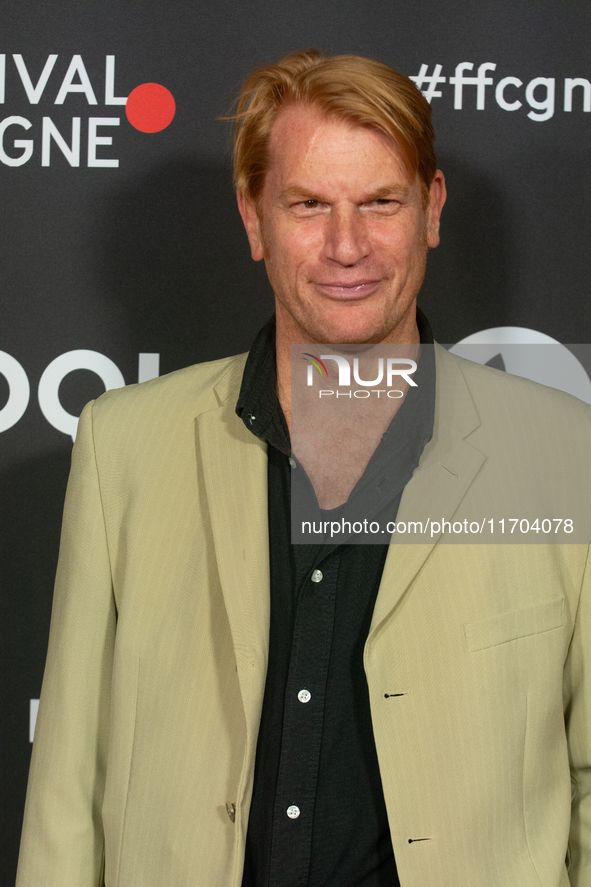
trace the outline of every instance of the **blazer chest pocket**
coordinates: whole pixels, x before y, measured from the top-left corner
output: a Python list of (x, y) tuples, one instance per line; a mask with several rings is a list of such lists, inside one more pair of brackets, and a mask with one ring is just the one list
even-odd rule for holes
[(565, 599), (561, 597), (556, 599), (519, 610), (501, 614), (484, 621), (464, 624), (464, 629), (467, 647), (470, 652), (474, 652), (506, 643), (521, 638), (550, 631), (562, 627), (565, 621)]

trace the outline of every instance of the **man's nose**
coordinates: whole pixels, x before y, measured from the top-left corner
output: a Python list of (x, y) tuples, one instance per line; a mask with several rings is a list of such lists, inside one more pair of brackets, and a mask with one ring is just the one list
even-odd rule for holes
[(370, 248), (366, 224), (356, 207), (349, 207), (345, 208), (334, 208), (330, 215), (326, 232), (325, 253), (328, 258), (345, 266), (355, 265), (369, 254)]

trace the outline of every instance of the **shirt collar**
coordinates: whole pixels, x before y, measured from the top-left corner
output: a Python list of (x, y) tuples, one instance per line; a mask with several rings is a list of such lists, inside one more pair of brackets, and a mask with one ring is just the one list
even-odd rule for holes
[[(253, 434), (286, 455), (290, 455), (290, 440), (287, 425), (277, 394), (276, 341), (276, 320), (274, 314), (256, 336), (246, 362), (240, 391), (235, 412)], [(428, 395), (421, 414), (422, 425), (428, 432), (427, 440), (432, 436), (434, 408), (435, 374), (433, 348), (425, 350), (419, 362), (418, 373), (425, 373), (427, 385), (420, 388)], [(418, 306), (416, 316), (421, 344), (433, 345), (434, 340), (429, 322)]]
[(245, 365), (241, 387), (235, 411), (250, 431), (256, 436), (287, 455), (291, 452), (288, 428), (277, 396), (276, 345), (276, 323), (274, 314), (256, 336), (250, 351)]

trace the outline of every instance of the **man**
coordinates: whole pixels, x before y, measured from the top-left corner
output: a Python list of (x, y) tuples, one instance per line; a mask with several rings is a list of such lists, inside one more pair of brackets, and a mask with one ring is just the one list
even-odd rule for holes
[[(289, 504), (290, 444), (290, 344), (412, 344), (429, 354), (430, 330), (416, 308), (428, 248), (436, 247), (446, 185), (435, 163), (429, 105), (410, 81), (378, 62), (351, 56), (326, 58), (311, 50), (291, 55), (247, 79), (238, 107), (235, 166), (238, 202), (255, 261), (264, 259), (276, 299), (276, 321), (260, 332), (249, 356), (219, 361), (103, 396), (82, 415), (67, 499), (48, 660), (37, 727), (17, 887), (154, 887), (164, 885), (289, 885), (485, 887), (582, 887), (591, 880), (591, 711), (585, 657), (591, 618), (586, 545), (289, 545)], [(548, 508), (559, 500), (553, 489), (590, 491), (585, 455), (591, 429), (588, 409), (578, 401), (437, 350), (436, 385), (424, 365), (416, 422), (409, 421), (410, 395), (393, 417), (387, 433), (404, 445), (396, 459), (380, 445), (389, 504), (401, 518), (467, 519), (503, 485), (512, 505), (534, 485)]]

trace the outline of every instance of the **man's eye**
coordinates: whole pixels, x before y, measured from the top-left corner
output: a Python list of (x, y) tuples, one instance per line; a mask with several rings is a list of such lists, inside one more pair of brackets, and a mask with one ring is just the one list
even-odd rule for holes
[(377, 198), (366, 205), (368, 209), (372, 210), (383, 211), (386, 213), (393, 213), (397, 211), (400, 206), (400, 201), (393, 198)]
[(319, 204), (318, 200), (314, 199), (307, 199), (302, 202), (302, 205), (306, 208), (312, 208), (310, 209), (316, 208)]

